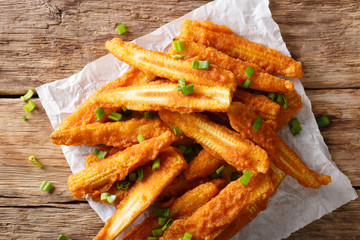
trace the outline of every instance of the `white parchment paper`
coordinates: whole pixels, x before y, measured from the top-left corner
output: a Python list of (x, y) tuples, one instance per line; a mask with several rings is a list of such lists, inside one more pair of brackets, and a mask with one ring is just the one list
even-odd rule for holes
[[(286, 125), (279, 133), (284, 139), (300, 156), (305, 163), (312, 169), (320, 173), (331, 175), (332, 183), (317, 190), (303, 187), (290, 177), (286, 177), (276, 193), (270, 200), (267, 210), (260, 213), (258, 217), (239, 232), (234, 239), (280, 239), (288, 236), (295, 231), (346, 203), (358, 197), (348, 178), (340, 172), (333, 161), (319, 131), (311, 108), (311, 104), (299, 80), (293, 80), (297, 92), (302, 96), (303, 106), (302, 110), (298, 112), (296, 116), (299, 120), (303, 129), (300, 135), (293, 137)], [(179, 34), (181, 24), (186, 19), (208, 20), (218, 24), (229, 26), (234, 32), (250, 40), (261, 43), (268, 47), (275, 48), (285, 54), (290, 55), (281, 36), (278, 25), (272, 19), (267, 0), (218, 0), (205, 5), (189, 13), (184, 16), (165, 25), (151, 33), (135, 40), (141, 47), (153, 50), (162, 51), (171, 43), (173, 38)], [(68, 78), (40, 86), (36, 90), (54, 129), (57, 129), (60, 123), (100, 86), (120, 76), (127, 70), (128, 66), (109, 54), (89, 64), (80, 72)], [(85, 168), (85, 157), (92, 152), (93, 147), (87, 146), (70, 147), (62, 146), (64, 154), (73, 172), (78, 172)], [(100, 203), (96, 203), (88, 199), (90, 205), (104, 221), (111, 217), (116, 208)], [(140, 216), (134, 224), (141, 222), (144, 216)]]

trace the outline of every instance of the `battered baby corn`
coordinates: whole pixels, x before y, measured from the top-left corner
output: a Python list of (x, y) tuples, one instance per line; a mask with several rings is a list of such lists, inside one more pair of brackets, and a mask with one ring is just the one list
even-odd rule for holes
[(206, 60), (213, 64), (230, 71), (234, 73), (235, 79), (238, 86), (242, 87), (247, 79), (249, 79), (244, 70), (248, 67), (251, 66), (255, 72), (251, 77), (251, 83), (249, 88), (262, 91), (273, 92), (286, 92), (294, 90), (294, 86), (292, 82), (272, 75), (266, 72), (260, 67), (256, 64), (242, 61), (242, 60), (230, 57), (230, 56), (211, 47), (207, 47), (204, 45), (185, 39), (175, 39), (179, 40), (183, 43), (184, 50), (180, 52), (177, 52), (174, 47), (171, 47), (168, 54), (173, 55), (178, 54), (182, 55), (184, 60), (193, 59)]
[(96, 196), (103, 192), (106, 192), (112, 185), (115, 181), (122, 180), (131, 172), (149, 161), (154, 160), (160, 151), (162, 149), (169, 146), (173, 140), (173, 135), (169, 130), (158, 137), (153, 138), (132, 146), (121, 152), (119, 152), (111, 156), (93, 164), (87, 168), (75, 174), (71, 175), (68, 179), (69, 190), (71, 191), (75, 198), (79, 199), (84, 197), (87, 192), (90, 197)]
[(149, 73), (177, 82), (184, 77), (187, 82), (199, 85), (214, 86), (219, 86), (227, 88), (234, 91), (236, 87), (236, 84), (234, 74), (227, 70), (222, 69), (214, 65), (210, 65), (209, 70), (193, 69), (192, 66), (192, 61), (187, 61), (180, 59), (175, 59), (165, 53), (143, 49), (133, 43), (125, 42), (118, 38), (116, 38), (110, 41), (107, 41), (105, 47), (115, 56), (120, 60), (134, 66), (147, 73)]
[[(126, 86), (136, 85), (140, 85), (145, 84), (151, 81), (155, 80), (156, 76), (151, 74), (145, 74), (138, 69), (133, 67), (125, 73), (125, 74), (118, 78), (104, 85), (99, 89), (84, 102), (81, 106), (77, 108), (75, 112), (70, 115), (59, 125), (59, 129), (63, 130), (96, 122), (94, 110), (102, 106), (100, 106), (92, 100), (97, 94), (106, 92), (115, 89)], [(116, 107), (111, 107), (103, 109), (108, 116), (111, 112), (115, 112), (119, 109)], [(103, 118), (98, 121), (103, 122), (107, 120), (107, 117)]]
[(276, 120), (276, 131), (278, 131), (291, 120), (294, 115), (302, 108), (302, 104), (301, 97), (299, 94), (294, 91), (292, 92), (286, 93), (284, 94), (287, 99), (288, 103), (288, 108), (286, 109), (285, 110), (282, 106), (281, 108), (278, 116)]
[(174, 83), (162, 81), (158, 81), (147, 85), (126, 87), (100, 94), (95, 97), (95, 101), (102, 106), (113, 106), (117, 107), (126, 106), (128, 109), (140, 111), (156, 111), (165, 109), (173, 111), (177, 111), (183, 113), (199, 112), (204, 111), (226, 111), (230, 106), (232, 95), (229, 89), (218, 87), (212, 87), (197, 85), (194, 86), (194, 92), (186, 96), (178, 90), (178, 85)]
[(223, 159), (238, 170), (241, 171), (247, 169), (255, 174), (259, 172), (266, 173), (269, 168), (270, 162), (266, 152), (261, 148), (252, 142), (241, 137), (241, 135), (221, 125), (212, 122), (204, 115), (196, 113), (190, 114), (182, 114), (174, 112), (170, 112), (165, 110), (163, 111), (159, 111), (160, 118), (164, 121), (179, 128), (184, 134), (193, 139), (198, 143), (212, 155), (215, 157)]
[(111, 218), (107, 221), (105, 225), (94, 239), (95, 240), (104, 240), (113, 239), (117, 236), (127, 227), (144, 211), (150, 206), (169, 183), (172, 182), (179, 173), (186, 168), (187, 164), (183, 157), (174, 148), (170, 147), (162, 151), (159, 156), (161, 163), (161, 167), (153, 172), (150, 166), (144, 168), (144, 178), (142, 182), (136, 182), (134, 186), (131, 187), (126, 197), (121, 201), (117, 207), (117, 209)]
[(268, 48), (259, 43), (255, 43), (237, 35), (231, 31), (229, 27), (214, 24), (208, 21), (199, 21), (185, 20), (181, 27), (180, 37), (212, 47), (229, 55), (235, 58), (238, 58), (244, 61), (255, 63), (261, 67), (267, 72), (274, 75), (282, 75), (286, 77), (299, 78), (303, 76), (302, 64), (274, 49)]
[(69, 129), (54, 131), (51, 135), (51, 142), (58, 145), (80, 145), (84, 144), (89, 145), (93, 145), (104, 144), (104, 145), (117, 147), (123, 149), (138, 143), (137, 135), (142, 134), (147, 139), (159, 136), (170, 129), (163, 124), (161, 120), (157, 119), (133, 119), (125, 121), (102, 123), (96, 123), (84, 125)]
[(244, 137), (250, 139), (263, 148), (268, 152), (270, 159), (274, 162), (275, 166), (279, 168), (287, 174), (297, 179), (300, 184), (306, 187), (319, 188), (323, 185), (326, 185), (331, 182), (331, 177), (326, 175), (318, 174), (310, 169), (302, 162), (300, 158), (269, 125), (264, 122), (261, 125), (260, 129), (257, 131), (252, 127), (257, 117), (255, 113), (248, 109), (247, 106), (239, 102), (233, 102), (228, 114), (231, 126)]

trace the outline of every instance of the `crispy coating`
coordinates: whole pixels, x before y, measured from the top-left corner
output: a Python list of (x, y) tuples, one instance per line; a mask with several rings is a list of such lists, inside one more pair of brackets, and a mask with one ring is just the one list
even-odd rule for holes
[[(105, 146), (104, 147), (100, 147), (99, 150), (104, 151), (108, 152), (107, 153), (105, 157), (106, 158), (107, 158), (124, 149), (118, 148), (117, 148)], [(94, 163), (99, 161), (102, 159), (100, 159), (92, 153), (88, 155), (85, 160), (86, 162), (86, 167), (88, 167)]]
[(200, 85), (194, 85), (194, 93), (184, 96), (182, 92), (178, 91), (178, 85), (172, 82), (158, 81), (157, 82), (139, 86), (133, 86), (121, 88), (101, 94), (99, 94), (94, 98), (101, 106), (113, 106), (117, 107), (126, 106), (128, 109), (140, 111), (156, 111), (164, 109), (184, 113), (207, 111), (217, 111), (219, 112), (226, 111), (230, 106), (232, 94), (227, 88), (202, 86)]
[[(75, 112), (70, 115), (59, 125), (59, 129), (63, 130), (96, 122), (94, 110), (101, 106), (93, 101), (93, 99), (97, 94), (106, 92), (115, 89), (127, 86), (136, 85), (140, 85), (145, 84), (151, 81), (155, 80), (156, 76), (148, 73), (148, 74), (142, 73), (139, 69), (132, 67), (123, 75), (108, 83), (104, 85), (99, 89), (84, 102)], [(118, 110), (118, 107), (111, 107), (109, 108), (104, 108), (107, 115)], [(107, 120), (107, 116), (100, 120), (101, 123)]]
[(211, 47), (208, 47), (199, 43), (196, 43), (187, 39), (175, 39), (181, 41), (184, 47), (184, 51), (177, 52), (172, 45), (168, 53), (171, 54), (178, 54), (182, 55), (184, 60), (193, 59), (195, 58), (201, 60), (208, 60), (209, 62), (234, 73), (235, 79), (238, 86), (242, 87), (247, 79), (249, 79), (244, 70), (248, 67), (251, 66), (255, 72), (251, 77), (251, 83), (249, 88), (262, 91), (273, 92), (286, 92), (294, 90), (294, 86), (292, 82), (272, 75), (266, 72), (260, 67), (256, 64), (243, 61), (239, 59), (230, 57), (230, 56)]
[(289, 108), (285, 109), (281, 106), (280, 111), (278, 116), (276, 120), (276, 131), (278, 131), (291, 120), (294, 115), (302, 108), (302, 104), (301, 97), (299, 94), (294, 91), (293, 92), (285, 93), (285, 95), (288, 101), (288, 107)]
[(248, 92), (243, 90), (238, 89), (234, 94), (233, 97), (233, 101), (238, 101), (243, 103), (253, 110), (253, 111), (264, 119), (269, 120), (277, 120), (280, 110), (280, 105), (266, 97), (266, 96)]
[(212, 155), (217, 158), (223, 159), (238, 170), (241, 171), (247, 169), (255, 174), (259, 172), (265, 173), (269, 170), (270, 161), (266, 152), (261, 148), (249, 140), (245, 139), (239, 134), (221, 125), (211, 122), (205, 115), (197, 113), (189, 114), (182, 114), (174, 112), (164, 111), (159, 111), (159, 115), (162, 120), (178, 127), (184, 134), (193, 139), (198, 143)]
[(157, 76), (168, 79), (177, 83), (180, 79), (184, 78), (187, 82), (199, 85), (214, 86), (221, 86), (233, 90), (236, 88), (236, 84), (234, 74), (228, 70), (222, 69), (212, 64), (208, 70), (192, 69), (192, 61), (187, 61), (180, 59), (175, 59), (165, 53), (143, 49), (133, 43), (125, 42), (118, 38), (114, 39), (106, 42), (105, 47), (115, 56), (120, 60), (125, 62), (138, 68), (145, 72), (148, 72)]
[[(190, 190), (180, 197), (175, 200), (171, 205), (170, 210), (170, 218), (175, 220), (176, 219), (181, 219), (186, 218), (193, 214), (199, 208), (210, 200), (217, 195), (220, 190), (217, 185), (210, 182), (202, 184), (191, 190)], [(163, 227), (158, 224), (158, 217), (154, 217), (152, 213), (148, 218), (147, 218), (140, 224), (134, 227), (122, 240), (143, 240), (152, 235), (152, 230)]]
[(232, 127), (246, 138), (250, 139), (267, 151), (271, 160), (274, 162), (275, 166), (279, 168), (287, 174), (297, 179), (299, 183), (305, 187), (318, 188), (331, 182), (331, 177), (326, 175), (318, 174), (310, 169), (302, 162), (300, 158), (283, 140), (266, 122), (262, 122), (260, 129), (256, 132), (252, 127), (257, 117), (258, 116), (242, 103), (238, 102), (233, 102), (230, 110), (228, 114), (230, 121)]
[(136, 118), (125, 121), (103, 123), (95, 123), (84, 125), (70, 129), (54, 131), (51, 135), (51, 142), (58, 145), (80, 145), (84, 144), (89, 145), (94, 145), (103, 144), (108, 146), (112, 146), (124, 149), (138, 143), (137, 137), (139, 134), (143, 134), (146, 140), (158, 136), (170, 129), (163, 124), (161, 120), (157, 119), (134, 119)]
[(238, 181), (234, 181), (230, 183), (216, 196), (197, 210), (196, 212), (186, 219), (176, 220), (164, 233), (160, 240), (177, 240), (183, 236), (185, 232), (191, 233), (194, 240), (206, 239), (209, 240), (213, 239), (220, 234), (224, 227), (231, 223), (238, 215), (240, 213), (249, 209), (254, 205), (268, 198), (271, 193), (273, 192), (274, 188), (270, 178), (267, 174), (258, 174), (257, 176), (253, 176), (247, 186), (245, 186)]
[(209, 152), (204, 149), (202, 150), (201, 150), (196, 158), (190, 162), (188, 167), (184, 172), (184, 177), (189, 180), (195, 179), (198, 178), (203, 178), (208, 176), (212, 173), (216, 171), (218, 167), (219, 167), (225, 163), (222, 159), (216, 158), (212, 156)]
[(212, 47), (229, 55), (235, 58), (238, 58), (244, 61), (251, 62), (257, 64), (267, 72), (274, 75), (282, 75), (286, 77), (299, 78), (303, 76), (302, 63), (296, 61), (290, 57), (283, 54), (275, 49), (268, 48), (259, 43), (255, 43), (233, 33), (228, 27), (214, 24), (208, 21), (199, 21), (185, 20), (181, 27), (180, 37)]
[(68, 179), (69, 190), (70, 190), (76, 199), (83, 198), (86, 193), (91, 197), (96, 196), (103, 192), (106, 192), (112, 185), (115, 181), (124, 179), (128, 174), (130, 172), (150, 161), (156, 158), (161, 149), (168, 147), (173, 142), (173, 135), (169, 130), (158, 137), (153, 138), (132, 146), (123, 151), (117, 153), (111, 156), (93, 164), (87, 168), (75, 174), (71, 175)]
[(95, 240), (102, 240), (113, 239), (117, 236), (127, 227), (144, 211), (150, 206), (169, 183), (172, 182), (181, 171), (186, 168), (187, 164), (183, 157), (174, 148), (170, 147), (161, 151), (158, 157), (161, 159), (161, 167), (155, 171), (152, 171), (150, 166), (145, 167), (144, 172), (144, 178), (142, 182), (136, 182), (134, 186), (129, 191), (127, 195), (119, 204), (113, 216), (107, 221), (105, 225), (94, 239)]

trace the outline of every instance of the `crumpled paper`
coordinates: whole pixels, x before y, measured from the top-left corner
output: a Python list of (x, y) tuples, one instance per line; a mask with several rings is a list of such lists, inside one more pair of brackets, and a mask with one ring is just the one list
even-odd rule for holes
[[(291, 233), (299, 229), (348, 202), (358, 197), (348, 178), (340, 172), (334, 163), (319, 131), (311, 108), (311, 104), (299, 80), (295, 78), (294, 82), (296, 91), (302, 96), (303, 108), (296, 115), (302, 126), (302, 133), (294, 137), (286, 125), (279, 133), (284, 139), (300, 156), (309, 167), (319, 173), (331, 175), (332, 183), (319, 189), (313, 189), (305, 188), (298, 184), (296, 180), (290, 177), (286, 177), (275, 195), (270, 199), (267, 210), (260, 213), (257, 218), (241, 230), (233, 239), (279, 239), (288, 237)], [(279, 28), (272, 18), (268, 0), (219, 0), (207, 4), (189, 13), (184, 16), (165, 25), (151, 33), (137, 39), (134, 42), (144, 48), (160, 51), (164, 51), (171, 43), (174, 37), (179, 34), (181, 24), (185, 19), (208, 20), (218, 24), (229, 26), (234, 32), (252, 41), (259, 42), (268, 47), (275, 48), (285, 54), (290, 55), (281, 36)], [(59, 124), (80, 105), (89, 96), (102, 85), (120, 76), (130, 67), (126, 64), (121, 62), (109, 54), (89, 64), (80, 72), (68, 78), (40, 86), (36, 90), (54, 129), (58, 128)], [(75, 147), (61, 146), (64, 154), (73, 172), (78, 172), (85, 168), (85, 157), (94, 150), (91, 146), (79, 146)], [(90, 205), (104, 221), (111, 217), (116, 208), (100, 203), (96, 203), (88, 199)], [(132, 224), (139, 224), (148, 213), (145, 213)], [(124, 233), (117, 238), (122, 239)]]

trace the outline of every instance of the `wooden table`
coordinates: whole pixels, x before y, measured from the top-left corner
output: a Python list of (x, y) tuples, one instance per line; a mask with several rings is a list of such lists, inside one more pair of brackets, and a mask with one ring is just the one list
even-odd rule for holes
[[(2, 0), (0, 4), (0, 140), (0, 239), (56, 239), (60, 232), (74, 239), (91, 239), (104, 224), (84, 200), (75, 200), (67, 189), (67, 178), (71, 173), (68, 165), (59, 147), (50, 143), (49, 137), (52, 128), (39, 100), (35, 98), (35, 102), (39, 107), (32, 113), (28, 115), (28, 121), (22, 121), (24, 103), (19, 99), (28, 89), (69, 76), (79, 71), (88, 63), (106, 54), (103, 44), (107, 40), (116, 36), (115, 27), (120, 23), (125, 23), (130, 31), (122, 36), (127, 40), (131, 40), (150, 32), (163, 25), (204, 4), (209, 1), (182, 0), (142, 1), (131, 0), (115, 1), (68, 0), (68, 1)], [(331, 126), (321, 131), (337, 165), (350, 179), (358, 194), (360, 194), (360, 52), (359, 44), (360, 36), (360, 4), (358, 0), (333, 1), (321, 0), (317, 1), (309, 0), (290, 1), (280, 0), (271, 2), (270, 6), (274, 19), (280, 26), (282, 35), (290, 51), (295, 58), (303, 63), (305, 75), (301, 80), (312, 103), (315, 116), (327, 114), (333, 122)], [(357, 199), (292, 234), (288, 239), (360, 239), (360, 199)], [(53, 183), (56, 189), (53, 193), (47, 194), (39, 189), (39, 185), (45, 179)], [(34, 153), (43, 164), (45, 168), (39, 169), (26, 159)]]

